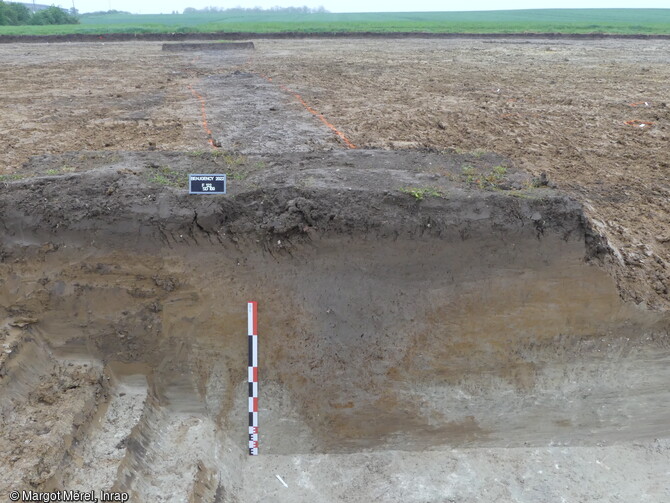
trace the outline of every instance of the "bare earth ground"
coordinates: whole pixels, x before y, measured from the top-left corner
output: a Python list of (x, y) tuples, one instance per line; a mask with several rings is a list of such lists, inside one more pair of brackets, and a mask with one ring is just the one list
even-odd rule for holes
[[(161, 43), (0, 44), (3, 97), (0, 124), (0, 205), (4, 233), (0, 242), (0, 427), (1, 496), (13, 487), (129, 490), (136, 502), (320, 501), (459, 502), (494, 501), (669, 501), (668, 325), (670, 244), (670, 184), (667, 148), (670, 41), (526, 41), (518, 40), (255, 41), (256, 51), (230, 55), (161, 52)], [(265, 312), (262, 457), (248, 459), (238, 427), (245, 415), (243, 316), (235, 307), (262, 292)], [(157, 174), (212, 169), (230, 173), (230, 196), (211, 203), (155, 181)], [(499, 162), (507, 166), (510, 187), (478, 191), (465, 183), (467, 166), (486, 171)], [(580, 206), (549, 189), (535, 187), (523, 170), (538, 178), (543, 171), (563, 192), (583, 203), (593, 223), (585, 226)], [(313, 114), (318, 112), (357, 147), (411, 152), (348, 151), (346, 143)], [(438, 191), (442, 196), (417, 200), (398, 189), (410, 186)], [(596, 253), (590, 225), (607, 239), (610, 254)], [(612, 277), (584, 260), (584, 242)], [(268, 243), (249, 237), (266, 232), (274, 238)]]
[[(212, 55), (160, 53), (160, 43), (1, 45), (4, 112), (0, 118), (0, 169), (6, 173), (17, 172), (31, 155), (81, 150), (126, 150), (150, 148), (169, 150), (205, 148), (200, 120), (200, 106), (186, 85), (198, 85), (199, 77), (241, 69), (265, 74), (299, 94), (359, 147), (455, 149), (459, 151), (492, 151), (505, 156), (535, 175), (544, 172), (562, 189), (584, 202), (599, 231), (606, 235), (617, 259), (610, 267), (625, 298), (654, 307), (667, 306), (670, 301), (668, 271), (670, 260), (670, 165), (668, 160), (670, 55), (668, 41), (561, 41), (411, 40), (363, 41), (302, 40), (298, 41), (257, 41), (254, 56), (223, 61)], [(283, 129), (275, 121), (268, 130), (281, 133)], [(641, 128), (634, 120), (654, 123)]]
[[(335, 124), (357, 145), (387, 148), (421, 147), (493, 151), (508, 157), (536, 175), (543, 171), (562, 188), (587, 204), (592, 217), (601, 223), (604, 232), (628, 267), (618, 273), (626, 297), (655, 306), (667, 306), (670, 299), (670, 157), (668, 153), (670, 129), (670, 69), (669, 42), (612, 41), (520, 43), (476, 41), (385, 41), (353, 43), (287, 42), (280, 45), (268, 44), (267, 51), (258, 51), (254, 67), (293, 88)], [(624, 124), (632, 119), (655, 123), (650, 127), (641, 128)]]

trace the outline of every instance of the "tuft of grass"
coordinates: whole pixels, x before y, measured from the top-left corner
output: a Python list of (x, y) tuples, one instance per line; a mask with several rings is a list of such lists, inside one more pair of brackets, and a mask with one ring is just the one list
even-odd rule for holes
[(155, 174), (150, 177), (149, 178), (150, 181), (157, 184), (169, 186), (174, 186), (174, 181), (173, 183), (170, 179), (163, 175), (159, 173), (160, 174)]
[(494, 167), (490, 172), (485, 174), (483, 177), (484, 182), (489, 186), (493, 188), (497, 188), (497, 187), (504, 178), (507, 172), (507, 168), (499, 165)]
[(433, 187), (422, 188), (416, 187), (406, 187), (399, 189), (401, 192), (409, 194), (413, 196), (416, 200), (420, 201), (428, 197), (444, 197), (444, 193), (438, 189)]
[(526, 192), (518, 190), (514, 190), (516, 191), (512, 191), (508, 192), (509, 195), (516, 198), (523, 199), (535, 199), (536, 197)]
[(146, 177), (149, 182), (169, 187), (180, 188), (186, 187), (188, 180), (187, 174), (179, 172), (167, 166), (159, 166), (157, 167), (151, 167), (151, 172), (146, 172)]
[(486, 154), (487, 152), (486, 150), (478, 148), (469, 153), (476, 158), (480, 158)]
[(462, 168), (462, 176), (465, 182), (469, 184), (473, 183), (476, 179), (476, 175), (477, 175), (475, 168), (469, 165), (464, 165)]
[(245, 179), (248, 177), (248, 173), (238, 172), (229, 172), (226, 176), (234, 180), (240, 181)]
[(493, 167), (490, 171), (483, 173), (479, 172), (473, 167), (469, 165), (462, 166), (461, 180), (470, 185), (476, 185), (481, 189), (498, 189), (500, 184), (504, 179), (507, 172), (507, 167), (500, 165)]
[(250, 173), (245, 169), (247, 164), (247, 159), (245, 156), (233, 153), (222, 151), (216, 151), (217, 156), (224, 162), (228, 178), (239, 181), (246, 179)]
[(51, 169), (47, 169), (45, 172), (45, 174), (53, 176), (53, 175), (57, 175), (61, 173), (60, 172), (58, 169), (53, 169), (53, 168)]
[(245, 156), (227, 152), (220, 152), (220, 156), (223, 160), (226, 165), (234, 167), (239, 166), (245, 164), (247, 160)]
[(496, 166), (492, 169), (492, 171), (493, 173), (498, 176), (503, 176), (507, 174), (507, 167), (500, 165)]
[(26, 177), (25, 175), (17, 174), (6, 174), (4, 175), (0, 175), (0, 182), (4, 182), (17, 181), (22, 179)]

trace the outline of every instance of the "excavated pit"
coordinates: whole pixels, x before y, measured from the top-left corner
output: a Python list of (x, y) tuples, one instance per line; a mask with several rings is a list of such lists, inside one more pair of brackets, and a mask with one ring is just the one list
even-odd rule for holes
[[(582, 448), (667, 437), (670, 433), (668, 317), (622, 303), (613, 279), (596, 264), (606, 255), (606, 244), (594, 235), (580, 205), (548, 188), (519, 191), (478, 191), (401, 167), (406, 163), (449, 163), (437, 154), (373, 152), (249, 159), (249, 167), (266, 161), (263, 171), (248, 171), (227, 196), (193, 197), (181, 190), (152, 185), (143, 174), (154, 169), (137, 155), (85, 172), (6, 183), (0, 198), (3, 229), (0, 296), (4, 343), (0, 389), (0, 409), (8, 438), (31, 440), (6, 453), (10, 485), (48, 489), (113, 489), (129, 491), (135, 501), (305, 501), (324, 490), (314, 481), (327, 479), (331, 496), (339, 485), (357, 493), (348, 501), (364, 501), (381, 493), (359, 489), (344, 466), (361, 454), (382, 474), (385, 452), (419, 470), (455, 448)], [(259, 302), (260, 378), (260, 458), (247, 458), (246, 303), (249, 299)], [(398, 501), (433, 501), (427, 480), (400, 485)], [(302, 462), (306, 466), (284, 493), (274, 474), (291, 472)], [(439, 197), (412, 195), (408, 187), (424, 187), (429, 180)], [(29, 450), (49, 444), (33, 457), (42, 461), (28, 467)], [(197, 160), (184, 159), (185, 170)]]

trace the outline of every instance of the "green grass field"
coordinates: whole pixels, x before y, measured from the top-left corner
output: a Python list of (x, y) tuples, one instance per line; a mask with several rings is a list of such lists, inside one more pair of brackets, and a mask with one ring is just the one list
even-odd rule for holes
[(536, 32), (636, 34), (670, 34), (670, 9), (540, 9), (532, 10), (413, 13), (367, 13), (347, 14), (319, 13), (298, 15), (273, 12), (252, 12), (137, 15), (120, 14), (106, 15), (82, 15), (80, 25), (48, 26), (0, 26), (0, 34), (25, 34), (32, 35), (82, 33), (92, 34), (115, 33), (224, 32), (253, 32), (266, 33), (294, 31), (299, 32), (349, 32), (366, 31), (377, 32), (490, 33), (525, 33)]

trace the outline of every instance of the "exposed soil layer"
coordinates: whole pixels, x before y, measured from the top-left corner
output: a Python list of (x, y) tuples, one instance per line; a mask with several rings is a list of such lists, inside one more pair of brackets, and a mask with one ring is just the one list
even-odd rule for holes
[[(134, 500), (259, 501), (271, 494), (279, 501), (308, 501), (322, 482), (338, 487), (344, 480), (312, 465), (318, 455), (367, 453), (358, 476), (372, 484), (355, 502), (375, 496), (390, 461), (404, 467), (413, 451), (443, 452), (442, 463), (459, 463), (453, 447), (487, 449), (492, 456), (500, 447), (521, 449), (513, 457), (550, 445), (591, 449), (578, 467), (607, 444), (648, 443), (668, 435), (669, 319), (622, 303), (611, 277), (590, 262), (601, 253), (580, 205), (547, 188), (483, 191), (464, 180), (401, 167), (423, 163), (458, 173), (462, 158), (428, 153), (342, 150), (334, 152), (246, 157), (233, 163), (238, 177), (227, 196), (195, 198), (155, 180), (156, 167), (168, 161), (176, 174), (227, 169), (221, 156), (172, 153), (125, 153), (82, 171), (9, 182), (0, 194), (3, 236), (0, 300), (6, 322), (2, 409), (8, 446), (28, 437), (32, 451), (24, 447), (6, 454), (12, 468), (10, 484), (41, 489), (109, 487), (130, 492)], [(263, 461), (245, 459), (246, 376), (245, 299), (261, 299), (262, 437)], [(263, 480), (283, 472), (304, 461), (298, 495), (257, 488), (248, 472)], [(440, 491), (433, 485), (411, 483), (388, 501), (424, 501)], [(59, 426), (24, 438), (30, 429), (11, 414)], [(546, 482), (536, 480), (540, 493), (573, 495)], [(416, 197), (402, 188), (427, 186), (439, 194)], [(656, 497), (654, 468), (640, 484)], [(500, 159), (478, 159), (483, 173)], [(52, 452), (34, 468), (35, 452)], [(70, 394), (73, 388), (84, 394), (81, 406)], [(35, 346), (32, 354), (19, 345)]]
[[(4, 171), (0, 184), (0, 463), (5, 468), (0, 495), (12, 489), (127, 490), (133, 502), (338, 501), (440, 502), (447, 501), (668, 501), (670, 322), (667, 312), (667, 173), (662, 146), (667, 125), (660, 89), (666, 73), (664, 42), (528, 43), (491, 44), (480, 41), (409, 40), (395, 43), (324, 41), (257, 41), (257, 51), (164, 53), (159, 44), (112, 44), (0, 46), (11, 107), (0, 118), (0, 138), (11, 146), (0, 153)], [(259, 301), (261, 457), (247, 457), (246, 300)], [(187, 173), (227, 173), (227, 195), (189, 196), (184, 188)], [(624, 72), (644, 66), (644, 95), (619, 107), (620, 96), (643, 88)], [(607, 106), (595, 107), (607, 87)], [(554, 52), (577, 63), (553, 61)]]
[(667, 95), (670, 64), (668, 42), (606, 40), (587, 42), (563, 41), (559, 44), (492, 44), (485, 41), (457, 41), (416, 40), (393, 43), (369, 41), (355, 49), (346, 42), (327, 41), (259, 42), (253, 68), (293, 89), (343, 131), (355, 145), (391, 149), (425, 147), (463, 151), (495, 151), (537, 176), (544, 171), (558, 186), (585, 204), (589, 215), (607, 239), (615, 260), (608, 266), (625, 298), (657, 309), (670, 306), (670, 166), (667, 153), (670, 111)]
[(227, 42), (223, 43), (219, 42), (220, 43), (181, 43), (163, 44), (162, 49), (164, 51), (170, 51), (174, 52), (185, 51), (192, 51), (209, 50), (220, 51), (246, 49), (254, 49), (254, 45), (253, 42)]
[[(223, 150), (246, 154), (262, 152), (271, 152), (278, 153), (324, 151), (342, 148), (341, 140), (321, 123), (313, 118), (295, 97), (261, 76), (247, 71), (238, 71), (232, 73), (207, 76), (199, 80), (192, 88), (207, 101), (207, 115), (208, 127), (212, 132), (212, 137)], [(252, 122), (248, 117), (255, 117)]]
[[(264, 142), (281, 151), (335, 148), (343, 142), (303, 107), (296, 95), (358, 147), (402, 149), (427, 148), (475, 153), (496, 152), (537, 177), (542, 173), (586, 206), (587, 212), (613, 252), (606, 264), (624, 298), (655, 309), (669, 306), (668, 286), (670, 195), (666, 150), (668, 110), (665, 93), (669, 76), (666, 41), (603, 40), (584, 42), (565, 40), (553, 45), (533, 39), (513, 39), (502, 45), (483, 40), (410, 40), (389, 44), (381, 41), (351, 42), (330, 40), (256, 41), (257, 50), (215, 54), (204, 52), (186, 57), (160, 51), (160, 44), (84, 44), (72, 46), (34, 45), (0, 46), (9, 109), (0, 118), (0, 140), (9, 147), (0, 154), (5, 173), (16, 173), (31, 155), (86, 150), (208, 150), (208, 134), (226, 149), (262, 150)], [(250, 112), (255, 120), (240, 120)]]

